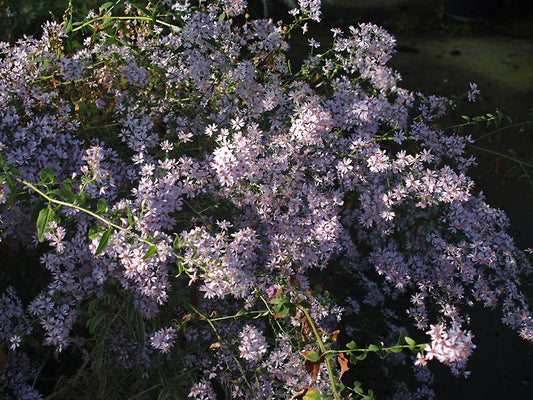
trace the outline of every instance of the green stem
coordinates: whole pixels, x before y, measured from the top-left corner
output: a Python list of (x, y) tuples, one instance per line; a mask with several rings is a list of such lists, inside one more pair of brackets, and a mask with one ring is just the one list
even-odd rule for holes
[(117, 16), (113, 17), (107, 16), (102, 16), (90, 20), (85, 22), (79, 26), (73, 29), (72, 32), (75, 32), (82, 29), (87, 26), (99, 21), (104, 21), (108, 19), (123, 20), (132, 20), (147, 21), (154, 22), (161, 25), (173, 28), (177, 27), (164, 21), (158, 19), (154, 20), (150, 17), (136, 16), (138, 17), (130, 16), (125, 16), (121, 17)]
[[(389, 347), (381, 347), (377, 350), (373, 350), (368, 348), (357, 349), (335, 350), (329, 350), (324, 353), (325, 354), (353, 353), (356, 352), (367, 353), (381, 351), (387, 352), (392, 352), (395, 350), (400, 349), (404, 350), (411, 349), (414, 347), (411, 345), (397, 345)], [(427, 343), (422, 343), (424, 344), (420, 344), (414, 345), (421, 350), (423, 350)]]
[[(211, 328), (216, 336), (219, 343), (223, 343), (223, 339), (213, 322), (214, 320), (210, 318), (199, 310), (198, 308), (186, 301), (185, 300), (185, 304), (193, 311), (209, 324)], [(238, 367), (240, 371), (244, 381), (249, 388), (251, 388), (251, 385), (246, 376), (245, 370), (241, 364), (240, 360), (238, 359), (236, 355), (232, 353), (232, 357)]]
[(508, 125), (508, 126), (496, 129), (489, 132), (475, 139), (476, 142), (492, 135), (493, 134), (498, 133), (505, 130), (517, 127), (531, 125), (529, 124), (533, 124), (533, 121), (525, 121), (525, 122)]
[(74, 204), (52, 198), (47, 194), (38, 188), (33, 184), (29, 182), (23, 180), (19, 178), (14, 178), (20, 183), (34, 191), (42, 197), (51, 203), (58, 205), (72, 208), (84, 213), (106, 224), (109, 228), (113, 228), (124, 232), (128, 235), (150, 246), (155, 245), (150, 241), (145, 239), (135, 233), (131, 232), (130, 228), (125, 228), (116, 224), (101, 216), (87, 209)]
[(515, 157), (510, 156), (496, 151), (481, 147), (470, 144), (468, 146), (479, 151), (485, 152), (491, 154), (496, 155), (500, 157), (505, 158), (522, 166), (528, 167), (529, 168), (533, 168), (533, 164), (526, 162), (523, 161)]
[[(320, 334), (312, 318), (306, 308), (300, 306), (299, 309), (303, 312), (311, 327), (321, 353), (321, 356), (323, 356), (329, 351), (325, 347)], [(336, 400), (342, 400), (339, 394), (335, 383), (335, 379), (331, 365), (330, 360), (326, 357), (324, 357), (324, 360), (330, 381), (330, 384), (333, 395)]]
[(260, 316), (265, 313), (263, 312), (265, 311), (249, 311), (251, 312), (246, 312), (220, 317), (210, 318), (211, 321), (221, 321), (231, 319), (236, 319), (240, 317), (255, 316)]

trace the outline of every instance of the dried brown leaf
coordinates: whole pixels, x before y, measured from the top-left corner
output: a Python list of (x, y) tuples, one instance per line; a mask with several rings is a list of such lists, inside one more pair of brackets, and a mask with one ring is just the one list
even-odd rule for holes
[(340, 380), (346, 371), (347, 372), (349, 369), (349, 361), (343, 353), (339, 353), (337, 356), (337, 361), (339, 364), (341, 368), (339, 379)]
[(319, 361), (315, 362), (311, 361), (307, 359), (305, 361), (304, 366), (306, 370), (309, 374), (312, 380), (316, 382), (320, 368), (320, 366), (322, 362), (322, 357)]
[(302, 326), (301, 338), (303, 342), (306, 342), (311, 332), (311, 326), (306, 316), (304, 316), (301, 320), (301, 328)]

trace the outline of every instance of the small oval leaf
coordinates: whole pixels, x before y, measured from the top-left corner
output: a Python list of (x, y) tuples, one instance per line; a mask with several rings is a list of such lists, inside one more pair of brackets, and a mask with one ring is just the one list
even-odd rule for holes
[(101, 199), (99, 199), (97, 203), (97, 209), (100, 214), (103, 214), (107, 212), (108, 210), (108, 208), (106, 204), (105, 200)]
[(312, 362), (317, 362), (320, 360), (320, 356), (317, 352), (313, 351), (303, 351), (302, 354), (306, 359)]
[(55, 182), (54, 171), (51, 167), (45, 167), (47, 168), (43, 168), (40, 172), (40, 175), (41, 183), (45, 184), (49, 184)]
[(49, 204), (48, 207), (42, 209), (39, 213), (37, 220), (37, 233), (38, 241), (41, 242), (44, 240), (44, 234), (49, 224), (55, 217), (55, 212)]
[(61, 189), (56, 189), (48, 192), (48, 195), (54, 195), (55, 197), (59, 197), (60, 199), (72, 204), (75, 203), (77, 196), (69, 190), (59, 188)]
[(98, 246), (94, 254), (94, 256), (98, 255), (100, 253), (107, 247), (110, 237), (114, 230), (115, 229), (111, 227), (104, 232), (101, 238)]
[(144, 260), (148, 259), (154, 255), (156, 251), (156, 249), (155, 245), (151, 245), (147, 252), (146, 253), (143, 257)]

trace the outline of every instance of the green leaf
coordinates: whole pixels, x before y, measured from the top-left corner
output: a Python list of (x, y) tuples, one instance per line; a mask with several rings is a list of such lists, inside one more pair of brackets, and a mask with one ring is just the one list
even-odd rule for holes
[(16, 168), (12, 166), (9, 166), (9, 171), (11, 175), (17, 176), (21, 177), (22, 175), (20, 171)]
[(282, 306), (273, 308), (276, 315), (276, 317), (278, 317), (282, 318), (288, 315), (290, 310), (286, 305), (282, 305)]
[(105, 230), (105, 228), (101, 226), (93, 226), (91, 227), (90, 227), (88, 232), (88, 236), (91, 241), (102, 234)]
[(104, 313), (100, 311), (92, 318), (88, 321), (88, 324), (89, 332), (92, 336), (94, 334), (96, 330), (102, 322), (105, 317)]
[(61, 189), (55, 189), (48, 192), (48, 195), (56, 196), (65, 201), (69, 203), (73, 204), (76, 202), (77, 196), (69, 190), (59, 188)]
[(373, 352), (377, 352), (381, 350), (381, 346), (373, 344), (372, 344), (368, 346), (368, 350)]
[(359, 381), (355, 381), (354, 383), (353, 390), (356, 394), (363, 395), (362, 383)]
[(275, 305), (281, 305), (287, 303), (289, 300), (285, 294), (284, 293), (280, 293), (274, 298), (270, 300), (271, 303)]
[(302, 400), (319, 400), (324, 399), (324, 397), (321, 392), (317, 389), (309, 389), (309, 391), (303, 396)]
[(42, 169), (40, 173), (40, 177), (42, 185), (43, 184), (49, 184), (55, 182), (54, 170), (49, 167), (45, 167), (47, 168)]
[(308, 309), (310, 309), (312, 307), (310, 303), (304, 300), (305, 301), (300, 301), (298, 304), (302, 307)]
[(150, 16), (151, 14), (150, 10), (147, 9), (141, 6), (137, 5), (133, 3), (130, 4), (144, 15), (146, 16)]
[(113, 320), (109, 318), (102, 328), (98, 331), (98, 335), (94, 346), (96, 354), (91, 365), (92, 368), (99, 374), (101, 370), (101, 367), (103, 359), (103, 354), (105, 346), (105, 341), (108, 332)]
[(405, 341), (405, 336), (402, 331), (401, 333), (400, 331), (400, 334), (396, 344), (396, 346), (403, 345), (403, 344)]
[(416, 346), (416, 341), (411, 338), (406, 336), (404, 339), (406, 343), (410, 346)]
[(108, 210), (108, 208), (106, 204), (105, 200), (101, 199), (99, 199), (97, 203), (97, 209), (98, 213), (103, 214), (105, 214)]
[(100, 253), (107, 247), (110, 237), (114, 230), (115, 229), (111, 227), (104, 232), (101, 238), (98, 246), (94, 254), (94, 256), (98, 255)]
[(133, 227), (133, 218), (132, 213), (129, 207), (127, 207), (127, 211), (128, 223), (130, 227)]
[(10, 174), (5, 174), (7, 175), (3, 175), (3, 179), (5, 179), (11, 192), (15, 191), (14, 190), (14, 180), (12, 175)]
[(134, 318), (135, 308), (133, 300), (131, 296), (130, 296), (127, 307), (127, 310), (126, 319), (129, 324), (133, 319)]
[(112, 17), (108, 17), (110, 18), (106, 18), (104, 23), (99, 27), (102, 31), (110, 27), (114, 26), (116, 19)]
[(173, 242), (173, 249), (178, 249), (180, 245), (181, 240), (180, 239), (179, 235), (176, 235), (176, 236)]
[(161, 391), (158, 396), (158, 400), (164, 400), (168, 398), (170, 393), (171, 386), (169, 385), (170, 386), (165, 386)]
[(402, 351), (403, 350), (402, 347), (398, 346), (394, 346), (389, 349), (390, 352), (394, 353), (398, 353)]
[(91, 368), (98, 373), (100, 371), (103, 359), (103, 353), (104, 349), (103, 345), (99, 345), (101, 346), (96, 349), (96, 354), (91, 364)]
[(69, 178), (63, 180), (63, 185), (66, 190), (71, 191), (72, 191), (72, 180)]
[(302, 354), (306, 359), (312, 362), (317, 362), (320, 360), (320, 356), (317, 352), (313, 351), (303, 351)]
[(148, 259), (154, 255), (156, 251), (156, 246), (152, 244), (146, 253), (142, 258), (144, 259)]
[(295, 317), (297, 313), (297, 309), (296, 308), (293, 304), (289, 304), (289, 314), (293, 317)]
[(47, 205), (48, 204), (46, 200), (42, 199), (44, 200), (39, 201), (33, 209), (30, 218), (30, 222), (33, 224), (37, 222), (38, 216), (41, 210), (45, 208)]
[(41, 242), (44, 240), (44, 234), (50, 222), (54, 220), (55, 216), (55, 213), (50, 204), (48, 204), (48, 207), (42, 209), (39, 213), (37, 220), (37, 233), (38, 241)]
[[(256, 319), (268, 316), (270, 313), (270, 311), (269, 310), (265, 310), (261, 312), (259, 312), (252, 318)], [(238, 316), (238, 313), (237, 314)]]
[(63, 29), (67, 34), (71, 32), (72, 30), (72, 19), (69, 18), (66, 22), (63, 28)]
[(80, 207), (85, 207), (87, 204), (89, 197), (83, 192), (78, 195), (77, 200), (78, 205), (82, 206)]
[(350, 350), (355, 350), (357, 349), (357, 345), (356, 342), (352, 341), (350, 341), (350, 342), (346, 344), (346, 347)]
[(178, 274), (177, 276), (181, 275), (185, 270), (185, 266), (183, 262), (181, 261), (179, 261), (178, 264)]
[(106, 2), (99, 7), (99, 8), (101, 12), (105, 12), (110, 8), (113, 6), (113, 2)]
[(157, 368), (158, 374), (161, 381), (162, 385), (166, 387), (168, 382), (167, 379), (165, 371), (161, 368)]
[(140, 347), (144, 347), (145, 343), (145, 326), (144, 321), (140, 313), (136, 312), (137, 320), (136, 318), (138, 336), (139, 342)]

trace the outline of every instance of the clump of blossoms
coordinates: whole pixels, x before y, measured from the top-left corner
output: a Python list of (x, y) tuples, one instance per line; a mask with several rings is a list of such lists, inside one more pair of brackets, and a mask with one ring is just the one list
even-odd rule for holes
[[(470, 139), (434, 129), (432, 123), (455, 104), (398, 87), (400, 75), (385, 65), (394, 52), (395, 38), (373, 23), (333, 31), (333, 47), (321, 53), (315, 49), (296, 73), (289, 69), (287, 34), (295, 27), (320, 19), (320, 1), (299, 1), (290, 27), (244, 16), (246, 1), (181, 1), (138, 7), (128, 1), (121, 11), (108, 4), (74, 25), (68, 13), (63, 24), (45, 23), (41, 39), (26, 37), (13, 44), (0, 44), (1, 235), (3, 250), (11, 256), (33, 254), (32, 264), (23, 266), (34, 276), (32, 294), (16, 283), (17, 270), (7, 269), (2, 280), (12, 284), (2, 293), (0, 315), (1, 368), (10, 372), (0, 376), (0, 393), (7, 398), (42, 398), (35, 383), (53, 350), (74, 369), (52, 392), (81, 391), (92, 379), (100, 379), (100, 396), (127, 398), (142, 392), (153, 398), (238, 399), (355, 398), (364, 392), (347, 372), (371, 353), (391, 355), (380, 362), (389, 379), (395, 367), (414, 366), (413, 380), (397, 379), (380, 395), (392, 398), (432, 398), (428, 360), (437, 359), (462, 374), (474, 346), (466, 309), (477, 302), (500, 311), (502, 321), (533, 341), (533, 323), (519, 279), (532, 268), (506, 231), (509, 223), (504, 213), (487, 205), (466, 173), (475, 160), (464, 151)], [(429, 343), (419, 345), (409, 336), (428, 336)], [(371, 321), (375, 330), (366, 333), (361, 321)], [(115, 378), (104, 385), (106, 372)]]

